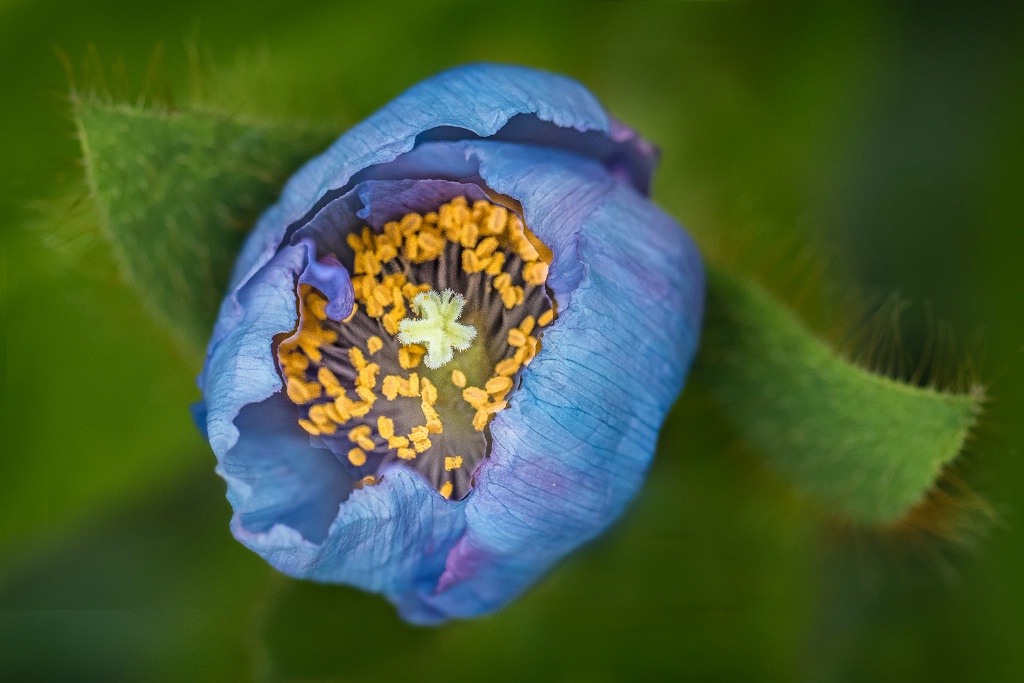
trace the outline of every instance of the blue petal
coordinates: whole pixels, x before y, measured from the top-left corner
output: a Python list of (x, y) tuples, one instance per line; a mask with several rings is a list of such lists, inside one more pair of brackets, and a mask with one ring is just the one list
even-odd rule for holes
[[(609, 171), (646, 193), (656, 157), (655, 149), (629, 128), (611, 118), (596, 99), (581, 84), (569, 78), (524, 67), (483, 63), (454, 68), (417, 84), (339, 138), (326, 152), (308, 163), (289, 180), (278, 203), (261, 217), (242, 249), (234, 268), (229, 289), (232, 293), (266, 263), (279, 247), (287, 228), (309, 214), (331, 191), (344, 191), (359, 171), (391, 161), (419, 143), (439, 138), (488, 137), (499, 140), (557, 147), (599, 160)], [(243, 314), (232, 295), (224, 301), (212, 339), (216, 343), (239, 322)]]
[(384, 224), (411, 212), (426, 213), (457, 197), (466, 197), (470, 202), (487, 198), (486, 194), (477, 184), (444, 180), (412, 180), (399, 177), (399, 179), (371, 180), (362, 181), (348, 192), (330, 201), (307, 223), (297, 230), (292, 239), (293, 243), (315, 243), (328, 246), (338, 254), (351, 256), (351, 249), (346, 242), (347, 235), (368, 225), (379, 231), (383, 229)]
[(229, 484), (228, 497), (234, 510), (233, 528), (240, 533), (242, 539), (259, 537), (279, 526), (298, 531), (302, 538), (315, 544), (323, 543), (342, 503), (353, 489), (353, 480), (334, 454), (323, 446), (317, 448), (308, 434), (298, 426), (295, 405), (280, 392), (265, 400), (243, 407), (235, 421), (240, 433), (238, 441), (220, 460), (217, 471)]
[(256, 277), (241, 287), (236, 296), (226, 301), (222, 308), (231, 306), (232, 314), (237, 310), (239, 320), (226, 331), (222, 339), (211, 342), (206, 364), (198, 381), (204, 397), (208, 438), (214, 451), (219, 457), (228, 452), (237, 441), (239, 433), (234, 421), (243, 406), (260, 402), (281, 390), (281, 381), (272, 356), (271, 341), (275, 335), (294, 328), (296, 315), (295, 279), (305, 264), (305, 248), (291, 247), (277, 253)]
[(295, 409), (288, 399), (278, 394), (262, 402), (244, 407), (235, 421), (242, 433), (236, 444), (221, 457), (217, 472), (229, 483), (229, 499), (234, 509), (232, 531), (237, 538), (279, 570), (291, 576), (348, 584), (386, 595), (402, 607), (405, 618), (418, 623), (436, 623), (444, 616), (412, 596), (431, 592), (445, 566), (447, 550), (465, 530), (463, 504), (446, 501), (417, 474), (400, 466), (384, 471), (379, 484), (353, 491), (353, 482), (334, 455), (297, 426)]
[[(280, 202), (263, 216), (237, 263), (229, 296), (225, 299), (202, 378), (209, 436), (229, 486), (235, 536), (285, 573), (357, 586), (386, 594), (410, 622), (430, 623), (492, 611), (511, 600), (571, 550), (608, 527), (642, 483), (662, 420), (680, 388), (696, 346), (703, 301), (703, 274), (696, 248), (676, 223), (643, 198), (655, 152), (627, 128), (607, 116), (590, 94), (570, 79), (516, 67), (477, 65), (446, 72), (413, 88), (347, 134), (290, 180)], [(409, 210), (422, 211), (459, 194), (482, 198), (481, 185), (520, 202), (525, 221), (556, 254), (548, 281), (560, 304), (560, 317), (544, 335), (543, 351), (524, 372), (522, 387), (492, 423), (493, 453), (477, 472), (474, 494), (459, 503), (444, 500), (415, 472), (393, 465), (378, 485), (356, 490), (335, 459), (296, 426), (294, 408), (283, 398), (269, 340), (295, 325), (295, 277), (319, 280), (341, 302), (351, 291), (337, 264), (317, 261), (309, 246), (324, 238), (341, 242), (349, 229), (365, 221), (375, 226)]]
[(400, 465), (394, 465), (383, 471), (381, 483), (354, 491), (342, 507), (306, 576), (317, 580), (349, 584), (386, 595), (399, 609), (406, 620), (416, 623), (437, 623), (449, 617), (419, 597), (434, 593), (438, 576), (443, 572), (449, 550), (465, 532), (465, 502), (450, 502), (429, 486), (421, 475)]
[[(452, 178), (466, 186), (478, 183), (521, 202), (522, 197), (529, 196), (529, 210), (523, 218), (538, 235), (544, 233), (543, 242), (555, 252), (548, 283), (562, 306), (567, 305), (582, 275), (582, 264), (575, 250), (578, 234), (587, 217), (619, 181), (597, 162), (558, 150), (495, 142), (488, 140), (423, 144), (392, 162), (375, 167), (362, 177), (377, 179), (426, 179), (442, 177)], [(483, 165), (487, 166), (487, 179), (501, 180), (502, 190), (484, 179)], [(401, 214), (394, 213), (384, 221)]]
[(543, 241), (557, 242), (566, 232), (579, 235), (574, 253), (582, 265), (582, 276), (567, 307), (543, 337), (543, 350), (523, 374), (522, 387), (492, 423), (493, 452), (477, 473), (477, 485), (466, 507), (467, 532), (454, 548), (431, 605), (453, 616), (469, 616), (500, 607), (528, 587), (564, 555), (603, 530), (616, 519), (643, 482), (663, 419), (679, 392), (697, 344), (703, 305), (703, 271), (697, 248), (677, 223), (633, 190), (616, 183), (596, 201), (571, 177), (574, 169), (538, 159), (509, 145), (488, 154), (482, 151), (482, 175), (491, 188), (521, 201), (529, 224)]
[(307, 263), (297, 282), (315, 287), (327, 297), (326, 316), (340, 322), (350, 314), (354, 301), (354, 293), (349, 272), (338, 260), (334, 253), (328, 253), (318, 258), (316, 241), (312, 239), (305, 239), (300, 242), (305, 247), (307, 255)]

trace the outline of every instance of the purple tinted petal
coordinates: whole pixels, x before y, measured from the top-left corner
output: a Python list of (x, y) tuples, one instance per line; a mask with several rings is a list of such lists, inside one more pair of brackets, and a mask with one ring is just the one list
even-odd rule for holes
[(307, 263), (297, 282), (315, 287), (327, 297), (326, 315), (333, 320), (341, 321), (351, 313), (354, 300), (354, 294), (349, 273), (332, 252), (317, 258), (317, 246), (311, 238), (300, 241), (307, 253)]
[(298, 229), (291, 240), (293, 244), (318, 244), (321, 251), (328, 250), (341, 257), (341, 263), (351, 265), (351, 249), (346, 240), (347, 235), (368, 225), (379, 231), (386, 222), (399, 219), (409, 212), (424, 213), (435, 210), (438, 206), (460, 196), (468, 198), (470, 202), (487, 198), (480, 185), (443, 180), (402, 180), (368, 180), (361, 182), (347, 192), (330, 200), (308, 222)]
[(303, 576), (318, 580), (348, 584), (386, 595), (398, 606), (404, 618), (415, 623), (438, 623), (447, 617), (418, 597), (430, 594), (445, 564), (448, 551), (465, 530), (464, 503), (448, 501), (426, 483), (422, 476), (401, 466), (394, 466), (384, 471), (380, 484), (354, 491), (342, 507), (325, 540)]
[(446, 501), (417, 474), (401, 467), (385, 470), (378, 484), (353, 491), (351, 480), (330, 451), (310, 445), (311, 439), (296, 425), (294, 406), (279, 394), (260, 404), (245, 407), (237, 420), (243, 434), (234, 447), (222, 457), (217, 471), (229, 482), (229, 498), (235, 511), (231, 526), (234, 536), (280, 571), (291, 576), (347, 584), (386, 595), (401, 608), (404, 618), (415, 623), (437, 623), (444, 616), (414, 596), (431, 591), (445, 564), (447, 551), (464, 531), (463, 504)]
[[(621, 512), (642, 484), (664, 416), (679, 392), (697, 343), (703, 300), (703, 270), (694, 244), (676, 222), (631, 190), (619, 184), (604, 196), (581, 227), (577, 255), (583, 265), (583, 276), (570, 304), (543, 337), (543, 351), (523, 373), (522, 387), (492, 423), (493, 451), (477, 473), (477, 486), (466, 507), (467, 532), (452, 551), (432, 604), (454, 616), (468, 616), (500, 607), (531, 584), (563, 556), (607, 527)], [(529, 215), (531, 192), (518, 197)], [(533, 178), (539, 188), (548, 185), (540, 174)]]
[(641, 191), (646, 192), (656, 156), (651, 146), (611, 119), (596, 99), (580, 83), (563, 76), (519, 66), (478, 63), (455, 68), (413, 86), (338, 139), (327, 151), (307, 164), (287, 183), (279, 202), (262, 217), (244, 245), (233, 272), (230, 289), (234, 290), (266, 262), (280, 243), (286, 228), (308, 214), (327, 193), (344, 188), (359, 171), (388, 162), (433, 137), (478, 137), (562, 148), (618, 169)]
[(338, 514), (339, 506), (353, 489), (353, 480), (332, 452), (323, 447), (313, 447), (314, 440), (297, 423), (295, 406), (280, 392), (263, 401), (243, 407), (235, 421), (240, 433), (238, 441), (220, 460), (217, 471), (229, 484), (228, 497), (235, 511), (233, 526), (250, 537), (267, 533), (277, 525), (297, 530), (305, 540), (318, 545), (326, 538), (329, 527)]
[(227, 331), (222, 339), (212, 341), (203, 374), (198, 379), (205, 401), (208, 436), (214, 451), (219, 457), (228, 452), (238, 440), (238, 429), (233, 422), (243, 406), (262, 401), (281, 389), (281, 383), (272, 354), (271, 343), (274, 335), (294, 328), (296, 319), (295, 278), (304, 265), (304, 248), (294, 247), (280, 251), (257, 276), (239, 290), (232, 311), (237, 307), (240, 321)]
[(562, 305), (568, 304), (582, 274), (582, 264), (576, 253), (576, 241), (582, 226), (612, 187), (620, 183), (597, 162), (568, 154), (562, 151), (486, 140), (445, 143), (426, 143), (388, 164), (375, 167), (369, 177), (381, 179), (449, 177), (461, 182), (470, 201), (485, 196), (471, 183), (477, 183), (519, 201), (523, 205), (524, 220), (554, 253), (548, 284)]

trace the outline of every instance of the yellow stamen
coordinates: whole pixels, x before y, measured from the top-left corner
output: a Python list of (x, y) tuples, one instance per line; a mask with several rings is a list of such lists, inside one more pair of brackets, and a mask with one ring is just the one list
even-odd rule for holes
[(476, 257), (482, 260), (491, 256), (495, 251), (499, 245), (498, 240), (494, 237), (487, 237), (479, 242), (474, 251)]
[(376, 446), (370, 437), (371, 429), (368, 425), (361, 425), (349, 431), (348, 436), (349, 440), (357, 444), (362, 448), (366, 450), (373, 450)]
[(446, 244), (446, 241), (438, 231), (423, 231), (418, 236), (419, 244), (422, 254), (421, 258), (426, 256), (425, 260), (433, 259), (438, 257)]
[(407, 236), (419, 230), (423, 221), (423, 217), (415, 213), (408, 213), (402, 219), (400, 225), (400, 233)]
[(402, 459), (407, 460), (413, 460), (416, 456), (416, 452), (413, 448), (409, 448), (399, 448), (397, 451), (397, 456)]
[(462, 393), (463, 399), (468, 403), (475, 408), (478, 408), (488, 401), (489, 396), (485, 390), (471, 386), (464, 389)]
[(548, 274), (548, 265), (540, 261), (536, 261), (527, 264), (523, 267), (522, 274), (525, 281), (529, 284), (537, 286), (542, 285), (546, 282)]
[(413, 262), (417, 262), (420, 249), (418, 240), (410, 237), (403, 246), (403, 254), (406, 259)]
[(526, 335), (518, 328), (513, 328), (508, 332), (507, 339), (509, 345), (515, 347), (520, 347), (526, 344)]
[(379, 416), (377, 421), (378, 431), (382, 438), (389, 440), (394, 436), (394, 425), (393, 420), (385, 416)]
[(309, 419), (323, 431), (329, 424), (332, 432), (334, 426), (330, 418), (327, 413), (325, 405), (321, 404), (312, 406), (309, 410)]
[(466, 386), (467, 379), (465, 374), (460, 370), (453, 370), (451, 376), (452, 383), (458, 388), (462, 388)]
[(419, 288), (415, 285), (411, 283), (405, 283), (402, 287), (402, 293), (405, 299), (412, 300), (420, 292)]
[(311, 401), (317, 398), (321, 395), (321, 386), (318, 384), (305, 382), (300, 379), (293, 378), (289, 378), (286, 387), (286, 392), (289, 398), (296, 404), (303, 404)]
[(421, 404), (421, 409), (424, 415), (426, 422), (426, 426), (429, 433), (438, 434), (442, 433), (443, 429), (443, 426), (438, 414), (432, 405), (424, 401)]
[(453, 485), (451, 481), (446, 482), (440, 487), (439, 492), (446, 499), (450, 498), (453, 489)]
[(524, 228), (524, 235), (534, 249), (538, 253), (537, 259), (547, 264), (551, 264), (553, 260), (553, 253), (548, 246), (541, 241), (532, 231)]
[(348, 451), (348, 459), (352, 465), (359, 467), (365, 464), (366, 460), (366, 456), (365, 452), (358, 448), (354, 448)]
[(379, 318), (384, 314), (384, 310), (380, 303), (376, 299), (371, 297), (364, 302), (367, 315), (373, 318)]
[(484, 406), (484, 411), (489, 414), (495, 414), (500, 411), (504, 409), (508, 405), (507, 401), (495, 401)]
[(392, 290), (382, 285), (377, 285), (374, 289), (373, 297), (382, 307), (392, 305), (393, 298), (392, 297)]
[(343, 393), (343, 394), (335, 399), (334, 406), (339, 415), (340, 419), (336, 419), (337, 422), (344, 423), (352, 417), (353, 402)]
[(374, 355), (383, 347), (383, 343), (382, 339), (378, 336), (374, 335), (367, 339), (367, 348), (370, 355)]
[(397, 307), (393, 309), (388, 314), (384, 315), (382, 320), (387, 333), (392, 336), (396, 336), (400, 329), (401, 320), (405, 317), (406, 313), (403, 305), (402, 309)]
[(293, 376), (297, 375), (301, 376), (309, 366), (309, 358), (303, 354), (287, 352), (283, 343), (279, 353), (279, 359), (282, 366), (286, 373)]
[(372, 431), (369, 425), (364, 424), (353, 428), (348, 433), (348, 438), (351, 442), (356, 443), (362, 438), (368, 437)]
[(481, 230), (484, 234), (493, 235), (499, 235), (504, 231), (508, 215), (508, 211), (505, 207), (494, 205), (489, 205), (490, 210), (489, 214), (481, 224)]
[(449, 471), (460, 468), (462, 466), (463, 460), (461, 456), (445, 456), (445, 470)]
[(421, 391), (420, 395), (423, 401), (432, 405), (435, 404), (438, 398), (438, 393), (436, 388), (427, 377), (423, 377), (420, 382), (421, 386)]
[(412, 369), (417, 367), (426, 353), (425, 347), (417, 344), (409, 344), (401, 347), (398, 356), (400, 366), (404, 369)]
[(380, 369), (378, 364), (374, 363), (366, 364), (361, 370), (360, 368), (356, 381), (357, 387), (364, 387), (368, 389), (372, 389), (376, 387), (376, 376), (379, 372)]
[(518, 372), (521, 365), (520, 361), (519, 361), (514, 358), (508, 358), (499, 362), (495, 367), (495, 374), (502, 376), (511, 376)]
[(478, 272), (484, 269), (485, 266), (481, 264), (481, 259), (472, 251), (467, 250), (462, 253), (462, 268), (465, 272), (470, 274)]
[(389, 262), (399, 254), (395, 246), (389, 243), (384, 243), (380, 245), (375, 253), (375, 258), (383, 264)]
[(539, 252), (525, 237), (516, 243), (516, 251), (525, 262), (535, 262), (539, 257)]
[(488, 394), (497, 394), (508, 391), (514, 385), (510, 377), (500, 376), (498, 377), (493, 377), (486, 382), (485, 389)]
[(382, 388), (382, 392), (388, 401), (393, 401), (398, 396), (400, 383), (402, 381), (400, 377), (393, 375), (386, 375), (383, 381)]
[(328, 395), (333, 396), (338, 396), (342, 390), (339, 381), (332, 371), (325, 367), (321, 367), (318, 371), (317, 376), (319, 381), (324, 387)]
[(485, 271), (488, 275), (495, 276), (499, 275), (502, 271), (505, 260), (505, 256), (503, 252), (496, 252), (491, 258), (490, 262), (485, 269)]
[(544, 327), (548, 325), (553, 321), (554, 315), (554, 309), (549, 309), (542, 313), (539, 317), (537, 321), (538, 325)]
[(389, 242), (395, 247), (399, 249), (402, 245), (403, 237), (399, 222), (391, 221), (384, 225), (384, 233), (388, 238)]
[(522, 304), (524, 300), (524, 290), (518, 286), (510, 286), (500, 291), (503, 304), (507, 309), (511, 309), (518, 305)]
[(311, 295), (306, 298), (306, 304), (308, 309), (318, 320), (326, 320), (326, 310), (327, 300), (321, 296)]
[(363, 401), (361, 402), (356, 402), (352, 403), (350, 410), (352, 416), (357, 417), (363, 417), (368, 414), (371, 409), (372, 409), (373, 401)]

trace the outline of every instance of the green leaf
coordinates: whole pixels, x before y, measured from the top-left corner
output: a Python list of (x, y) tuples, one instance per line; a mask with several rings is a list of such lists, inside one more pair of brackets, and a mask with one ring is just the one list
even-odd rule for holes
[(304, 162), (326, 146), (334, 134), (308, 126), (253, 124), (211, 111), (168, 112), (79, 98), (74, 113), (90, 187), (99, 209), (102, 225), (126, 277), (146, 304), (148, 311), (190, 350), (202, 350), (209, 335), (236, 252), (261, 211), (274, 202), (284, 181)]
[[(882, 525), (897, 520), (922, 499), (944, 468), (960, 451), (979, 411), (980, 393), (958, 395), (915, 387), (868, 372), (846, 361), (808, 331), (787, 309), (750, 282), (711, 268), (703, 347), (693, 378), (705, 385), (739, 433), (796, 487), (823, 501), (833, 512), (857, 522)], [(285, 177), (327, 143), (329, 136), (310, 127), (243, 123), (211, 111), (163, 112), (79, 99), (75, 110), (88, 174), (106, 231), (125, 272), (154, 316), (195, 349), (202, 348), (211, 327), (236, 250), (258, 213), (274, 200)]]
[(867, 371), (847, 361), (807, 330), (790, 311), (753, 283), (712, 267), (709, 271), (706, 317), (701, 351), (693, 376), (713, 394), (723, 413), (745, 439), (794, 485), (825, 503), (834, 512), (858, 523), (883, 524), (895, 522), (924, 498), (945, 465), (959, 454), (981, 408), (981, 388), (966, 394), (953, 394), (906, 384)]

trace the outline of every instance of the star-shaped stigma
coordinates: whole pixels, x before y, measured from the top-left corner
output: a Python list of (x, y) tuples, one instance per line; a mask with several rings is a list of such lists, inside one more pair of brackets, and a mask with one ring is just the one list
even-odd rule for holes
[(464, 297), (449, 288), (440, 293), (433, 291), (419, 293), (412, 301), (412, 310), (422, 316), (418, 319), (405, 318), (400, 322), (398, 339), (404, 344), (422, 344), (427, 350), (424, 362), (430, 369), (438, 369), (452, 360), (455, 350), (463, 351), (469, 348), (477, 333), (476, 327), (457, 322), (465, 304)]

